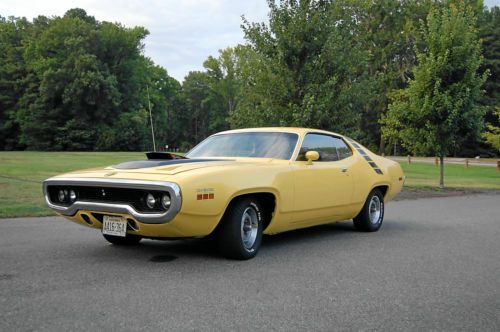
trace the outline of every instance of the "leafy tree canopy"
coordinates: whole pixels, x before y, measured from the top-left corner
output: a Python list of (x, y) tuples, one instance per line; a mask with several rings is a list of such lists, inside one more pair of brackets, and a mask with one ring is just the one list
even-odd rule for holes
[(477, 35), (474, 12), (471, 7), (461, 2), (456, 4), (452, 3), (446, 6), (433, 8), (427, 18), (427, 22), (422, 24), (418, 37), (423, 49), (416, 49), (418, 63), (413, 70), (414, 78), (406, 88), (395, 93), (387, 115), (383, 120), (385, 136), (400, 139), (406, 148), (416, 154), (434, 154), (443, 157), (456, 151), (465, 141), (479, 138), (483, 126), (484, 108), (477, 105), (482, 93), (481, 89), (488, 73), (480, 73), (481, 57), (480, 41)]
[(189, 73), (181, 84), (143, 55), (143, 42), (149, 31), (141, 27), (128, 28), (116, 23), (100, 22), (80, 8), (69, 9), (63, 17), (37, 17), (31, 21), (21, 18), (0, 18), (0, 149), (89, 150), (136, 150), (153, 149), (150, 114), (155, 131), (156, 147), (185, 150), (214, 132), (234, 128), (261, 126), (307, 126), (336, 131), (352, 136), (371, 148), (387, 153), (392, 143), (403, 144), (403, 150), (420, 154), (499, 154), (481, 139), (483, 113), (491, 129), (500, 125), (494, 110), (500, 107), (498, 93), (500, 30), (498, 7), (487, 9), (481, 0), (334, 0), (269, 0), (269, 20), (262, 23), (242, 22), (247, 44), (229, 47), (206, 59), (203, 70)]

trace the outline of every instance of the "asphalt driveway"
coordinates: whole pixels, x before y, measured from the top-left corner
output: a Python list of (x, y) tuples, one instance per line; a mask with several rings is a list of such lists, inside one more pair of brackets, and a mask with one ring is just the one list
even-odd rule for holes
[(217, 256), (203, 240), (175, 241), (145, 241), (135, 248), (120, 248), (107, 244), (98, 232), (57, 218), (0, 219), (0, 331), (29, 330), (55, 331), (62, 330), (285, 330), (467, 330), (500, 331), (500, 195), (475, 195), (470, 196), (398, 201), (386, 205), (386, 218), (380, 233), (355, 233), (350, 222), (318, 227), (265, 238), (261, 251), (255, 259), (243, 262), (226, 260)]

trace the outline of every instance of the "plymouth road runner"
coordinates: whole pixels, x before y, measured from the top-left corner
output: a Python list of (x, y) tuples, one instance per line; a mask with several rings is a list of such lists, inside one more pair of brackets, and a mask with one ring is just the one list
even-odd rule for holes
[(256, 255), (260, 247), (263, 234), (272, 234), (327, 223), (352, 219), (357, 230), (370, 232), (377, 231), (383, 223), (385, 203), (393, 198), (402, 188), (405, 177), (398, 163), (377, 155), (348, 137), (326, 131), (301, 128), (259, 128), (226, 131), (209, 136), (184, 156), (166, 153), (147, 153), (148, 160), (127, 162), (103, 168), (78, 171), (53, 177), (44, 181), (43, 187), (46, 203), (59, 214), (77, 223), (101, 230), (106, 240), (117, 245), (136, 245), (142, 238), (165, 239), (212, 236), (224, 256), (239, 259), (249, 259)]

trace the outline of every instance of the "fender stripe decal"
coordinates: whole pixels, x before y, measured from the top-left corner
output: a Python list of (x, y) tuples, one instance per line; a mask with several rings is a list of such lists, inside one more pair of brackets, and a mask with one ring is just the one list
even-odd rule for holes
[(377, 174), (383, 175), (383, 172), (367, 153), (361, 148), (359, 144), (358, 144), (353, 140), (349, 138), (344, 136), (344, 137), (363, 157)]

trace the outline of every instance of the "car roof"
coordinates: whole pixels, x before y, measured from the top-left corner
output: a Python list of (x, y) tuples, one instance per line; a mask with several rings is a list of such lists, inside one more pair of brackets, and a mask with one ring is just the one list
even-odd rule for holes
[(251, 128), (237, 129), (220, 132), (214, 135), (223, 134), (233, 133), (252, 132), (280, 132), (295, 133), (301, 135), (310, 132), (315, 132), (320, 133), (331, 134), (339, 136), (344, 136), (337, 133), (323, 130), (310, 128), (294, 127), (261, 127), (257, 128)]

